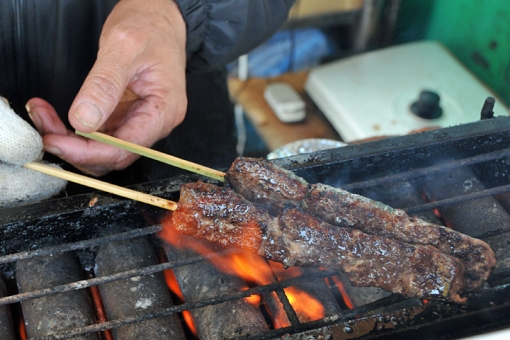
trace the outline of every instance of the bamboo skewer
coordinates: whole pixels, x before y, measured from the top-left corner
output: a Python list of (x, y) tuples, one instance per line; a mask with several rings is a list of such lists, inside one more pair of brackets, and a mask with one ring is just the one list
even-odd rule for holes
[(27, 168), (44, 173), (48, 175), (64, 179), (68, 181), (83, 185), (89, 187), (123, 197), (148, 204), (169, 210), (173, 210), (177, 209), (177, 203), (172, 201), (161, 198), (112, 184), (88, 177), (40, 163), (31, 162), (24, 165)]
[(220, 181), (224, 181), (225, 173), (191, 162), (154, 150), (107, 135), (99, 132), (87, 133), (76, 131), (76, 134), (123, 149), (167, 164), (212, 178)]

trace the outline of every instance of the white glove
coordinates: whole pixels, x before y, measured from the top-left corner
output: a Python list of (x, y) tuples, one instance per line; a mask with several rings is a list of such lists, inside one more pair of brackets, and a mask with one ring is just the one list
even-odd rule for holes
[(43, 155), (43, 146), (42, 139), (38, 132), (16, 114), (10, 107), (7, 100), (0, 96), (0, 208), (25, 204), (34, 202), (46, 199), (58, 193), (66, 186), (67, 182), (61, 179), (43, 174), (23, 167), (25, 163), (41, 160)]

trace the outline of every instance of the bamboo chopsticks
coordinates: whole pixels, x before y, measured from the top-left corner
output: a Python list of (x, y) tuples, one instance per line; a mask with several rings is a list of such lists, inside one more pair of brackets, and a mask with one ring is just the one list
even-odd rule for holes
[(224, 181), (225, 173), (191, 162), (151, 149), (104, 134), (99, 132), (87, 133), (77, 131), (75, 133), (84, 137), (108, 144), (137, 154), (143, 156), (177, 167), (215, 179), (220, 181)]
[(99, 190), (144, 203), (174, 211), (177, 207), (178, 203), (161, 198), (140, 192), (108, 183), (81, 175), (58, 168), (52, 167), (44, 164), (33, 162), (23, 165), (27, 168), (52, 176), (60, 178), (79, 184)]
[[(24, 165), (27, 168), (89, 187), (130, 199), (148, 204), (170, 210), (177, 210), (177, 203), (172, 201), (118, 186), (71, 172), (39, 163), (32, 162)], [(206, 176), (220, 181), (224, 181), (225, 173), (157, 151), (122, 140), (99, 132), (87, 133), (76, 131), (78, 135), (120, 148), (173, 166)]]

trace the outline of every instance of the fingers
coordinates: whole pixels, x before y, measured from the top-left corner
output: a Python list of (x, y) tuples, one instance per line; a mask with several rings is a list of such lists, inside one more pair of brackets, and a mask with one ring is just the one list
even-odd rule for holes
[(44, 150), (66, 161), (85, 173), (95, 176), (101, 176), (113, 170), (122, 170), (137, 159), (136, 155), (102, 143), (85, 139), (68, 130), (51, 105), (45, 101), (39, 98), (34, 98), (29, 100), (26, 106), (30, 117), (39, 132), (43, 138)]
[(40, 98), (33, 98), (28, 101), (26, 105), (26, 109), (30, 117), (36, 128), (42, 136), (52, 133), (59, 134), (63, 135), (68, 133), (67, 129), (66, 127), (51, 104)]
[(49, 152), (56, 155), (85, 173), (95, 176), (102, 176), (113, 170), (120, 170), (125, 168), (137, 159), (137, 155), (128, 152), (115, 147), (91, 140), (88, 140), (74, 134), (66, 135), (49, 134), (43, 137), (44, 149)]
[(129, 73), (128, 75), (119, 64), (112, 61), (112, 56), (110, 55), (98, 60), (90, 72), (76, 97), (69, 111), (69, 122), (75, 129), (86, 132), (91, 132), (95, 131), (101, 127), (109, 117), (122, 97), (122, 93), (127, 86)]

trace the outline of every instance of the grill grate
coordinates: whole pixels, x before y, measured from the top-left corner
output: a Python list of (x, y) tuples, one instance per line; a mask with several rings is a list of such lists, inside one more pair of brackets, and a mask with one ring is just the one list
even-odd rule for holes
[[(78, 328), (68, 331), (62, 331), (56, 336), (33, 338), (36, 339), (65, 339), (88, 333), (97, 332), (132, 324), (143, 321), (179, 313), (185, 310), (190, 310), (245, 298), (254, 295), (275, 292), (283, 292), (284, 288), (300, 284), (312, 279), (323, 278), (338, 274), (334, 271), (321, 271), (263, 286), (256, 287), (232, 294), (216, 296), (216, 297), (195, 302), (184, 303), (180, 305), (167, 308), (154, 309), (145, 314)], [(71, 283), (0, 298), (0, 306), (29, 300), (41, 297), (55, 295), (108, 283), (157, 273), (167, 269), (176, 268), (201, 262), (207, 259), (201, 256), (196, 256), (187, 259), (164, 263), (126, 271), (110, 275), (84, 280), (77, 281)], [(23, 259), (30, 258), (75, 250), (83, 249), (120, 240), (134, 239), (141, 236), (153, 234), (161, 230), (161, 226), (157, 225), (104, 237), (52, 247), (45, 248), (35, 251), (16, 254), (0, 257), (2, 263)], [(299, 322), (286, 298), (281, 300), (295, 328), (299, 328)], [(227, 250), (226, 252), (232, 252), (237, 250)]]
[[(141, 313), (56, 333), (39, 339), (65, 339), (87, 334), (94, 334), (180, 313), (186, 310), (195, 311), (207, 306), (216, 306), (248, 297), (276, 292), (290, 322), (288, 327), (275, 329), (269, 322), (265, 329), (240, 336), (244, 339), (300, 338), (304, 336), (317, 339), (376, 338), (427, 338), (450, 339), (507, 327), (510, 323), (510, 256), (507, 249), (510, 242), (510, 232), (505, 225), (481, 236), (494, 248), (499, 264), (493, 272), (486, 287), (469, 299), (467, 304), (461, 306), (440, 301), (425, 301), (418, 299), (406, 299), (397, 295), (378, 295), (367, 303), (355, 303), (354, 308), (348, 309), (338, 300), (340, 306), (325, 318), (302, 324), (286, 297), (282, 289), (316, 280), (329, 279), (340, 273), (326, 270), (315, 270), (296, 277), (203, 299), (188, 301), (164, 308), (150, 308)], [(478, 191), (426, 203), (422, 193), (419, 201), (403, 200), (411, 205), (399, 207), (412, 214), (430, 212), (489, 197), (501, 201), (510, 190), (510, 173), (507, 162), (510, 156), (510, 117), (501, 117), (456, 127), (429, 132), (305, 155), (294, 156), (276, 161), (311, 182), (322, 182), (375, 198), (382, 193), (393, 199), (409, 185), (419, 193), (424, 192), (423, 177), (441, 178), (437, 174), (449, 173), (468, 168), (484, 187)], [(161, 247), (157, 235), (160, 230), (161, 210), (97, 194), (90, 194), (55, 200), (29, 206), (0, 210), (0, 228), (4, 236), (0, 244), (0, 263), (4, 275), (7, 279), (15, 277), (15, 262), (69, 252), (77, 253), (85, 270), (94, 266), (93, 256), (102, 245), (149, 236), (156, 248)], [(153, 275), (164, 271), (204, 263), (208, 256), (192, 256), (174, 258), (161, 263), (20, 293), (12, 292), (0, 298), (0, 308), (7, 306), (13, 310), (15, 305), (42, 297), (53, 296), (135, 278)], [(184, 176), (164, 181), (142, 185), (135, 189), (177, 200), (181, 183), (198, 180), (198, 176)], [(91, 198), (99, 198), (94, 206), (88, 206)]]

